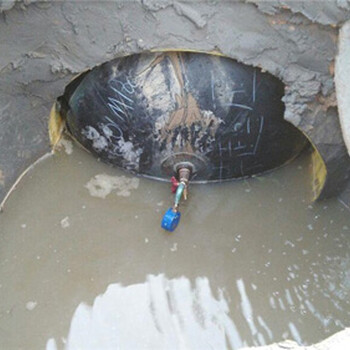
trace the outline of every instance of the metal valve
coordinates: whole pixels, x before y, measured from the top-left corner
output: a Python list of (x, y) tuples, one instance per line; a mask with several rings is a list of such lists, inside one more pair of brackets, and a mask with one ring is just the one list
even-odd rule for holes
[(175, 196), (174, 203), (173, 207), (169, 208), (163, 217), (161, 225), (162, 228), (168, 231), (173, 232), (176, 228), (181, 218), (181, 214), (178, 209), (179, 207), (181, 198), (184, 197), (185, 200), (187, 200), (189, 180), (191, 175), (191, 167), (187, 164), (179, 164), (177, 168), (178, 170), (178, 176), (179, 182), (174, 177), (171, 179), (172, 185), (172, 191), (175, 192)]

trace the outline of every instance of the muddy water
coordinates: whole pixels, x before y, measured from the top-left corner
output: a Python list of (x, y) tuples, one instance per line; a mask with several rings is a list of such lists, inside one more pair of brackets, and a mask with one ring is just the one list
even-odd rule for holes
[[(23, 180), (8, 201), (0, 219), (0, 349), (44, 349), (48, 338), (55, 338), (60, 349), (68, 335), (73, 314), (81, 302), (91, 305), (99, 294), (104, 293), (110, 284), (117, 284), (107, 293), (115, 311), (122, 320), (119, 326), (119, 334), (130, 334), (122, 339), (125, 347), (131, 338), (130, 347), (135, 348), (135, 340), (143, 328), (142, 339), (159, 339), (148, 333), (158, 327), (144, 327), (131, 319), (148, 308), (146, 292), (158, 280), (153, 299), (159, 303), (162, 299), (162, 287), (183, 307), (159, 309), (156, 313), (169, 313), (161, 319), (174, 322), (174, 315), (190, 309), (191, 317), (178, 315), (177, 332), (181, 339), (191, 338), (191, 328), (183, 319), (199, 323), (191, 347), (200, 349), (200, 332), (209, 329), (210, 339), (219, 339), (214, 348), (260, 345), (288, 338), (308, 345), (350, 325), (350, 212), (336, 200), (310, 205), (310, 158), (306, 153), (291, 164), (268, 175), (245, 181), (191, 187), (189, 201), (182, 207), (182, 222), (172, 235), (160, 229), (161, 216), (173, 200), (167, 184), (145, 179), (137, 180), (97, 161), (92, 157), (74, 146), (73, 153), (68, 146), (67, 153), (62, 151), (40, 163)], [(212, 321), (202, 324), (208, 315)], [(215, 313), (208, 305), (216, 305)], [(203, 293), (211, 297), (200, 298)], [(210, 308), (213, 315), (206, 314)]]

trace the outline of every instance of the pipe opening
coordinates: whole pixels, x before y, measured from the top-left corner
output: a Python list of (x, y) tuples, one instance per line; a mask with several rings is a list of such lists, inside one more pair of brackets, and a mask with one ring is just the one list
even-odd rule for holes
[[(81, 74), (67, 86), (63, 95), (57, 99), (50, 118), (50, 132), (52, 144), (56, 144), (64, 123), (67, 132), (83, 147), (104, 161), (134, 173), (166, 181), (174, 172), (174, 165), (181, 163), (191, 163), (194, 169), (191, 182), (221, 181), (245, 178), (273, 170), (291, 161), (311, 144), (303, 133), (284, 119), (284, 104), (282, 100), (285, 85), (277, 78), (256, 68), (239, 63), (232, 59), (208, 53), (168, 51), (130, 55), (114, 59)], [(326, 177), (325, 165), (319, 153), (314, 147), (314, 187), (315, 199), (321, 193)]]

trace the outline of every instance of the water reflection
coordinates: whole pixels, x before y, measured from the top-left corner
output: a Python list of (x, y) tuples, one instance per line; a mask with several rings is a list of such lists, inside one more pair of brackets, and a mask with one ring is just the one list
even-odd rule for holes
[[(218, 288), (213, 292), (207, 277), (197, 277), (192, 285), (187, 277), (169, 279), (162, 275), (149, 275), (144, 283), (133, 284), (126, 286), (119, 284), (110, 284), (105, 292), (95, 298), (92, 307), (82, 302), (75, 310), (70, 326), (68, 337), (59, 346), (67, 350), (82, 349), (229, 349), (235, 350), (250, 345), (260, 346), (272, 343), (274, 339), (273, 330), (276, 326), (254, 311), (260, 309), (258, 305), (252, 305), (244, 280), (241, 278), (236, 281), (236, 291), (230, 291), (237, 298), (227, 301), (224, 289)], [(274, 292), (266, 300), (275, 312), (283, 311), (287, 316), (289, 312), (298, 312), (302, 315), (308, 312), (325, 328), (333, 321), (337, 326), (346, 327), (340, 320), (334, 320), (332, 316), (321, 314), (312, 303), (313, 296), (309, 295), (304, 285), (285, 289), (284, 293)], [(300, 345), (304, 344), (299, 329), (304, 325), (294, 323), (287, 317), (279, 322), (286, 324), (288, 331), (282, 336), (294, 339)], [(335, 295), (331, 296), (323, 290), (319, 291), (341, 311), (344, 311), (336, 297), (340, 294), (333, 288)], [(47, 341), (46, 350), (57, 350), (56, 339), (51, 338)], [(245, 327), (249, 328), (250, 337), (249, 341), (242, 339), (239, 330)], [(259, 292), (258, 286), (251, 284), (250, 290), (252, 294)], [(339, 299), (345, 299), (342, 293)]]
[[(237, 349), (243, 345), (234, 323), (228, 315), (229, 309), (228, 304), (221, 289), (217, 289), (217, 298), (213, 294), (208, 279), (203, 277), (195, 279), (194, 287), (186, 277), (169, 279), (162, 275), (148, 275), (146, 282), (127, 286), (116, 284), (109, 285), (105, 293), (96, 297), (92, 306), (82, 303), (77, 308), (72, 319), (69, 334), (64, 346), (66, 350), (81, 349), (207, 349)], [(52, 350), (57, 348), (56, 341), (50, 338), (45, 349)], [(245, 294), (242, 304), (244, 314), (249, 300)], [(248, 317), (252, 314), (250, 309)]]

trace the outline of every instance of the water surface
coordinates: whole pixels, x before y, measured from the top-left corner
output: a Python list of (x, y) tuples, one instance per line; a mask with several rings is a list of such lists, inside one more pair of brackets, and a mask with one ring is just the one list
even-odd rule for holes
[[(262, 345), (288, 338), (303, 344), (316, 342), (350, 325), (350, 219), (349, 212), (335, 199), (310, 205), (311, 191), (310, 185), (312, 172), (309, 155), (305, 154), (287, 166), (267, 175), (245, 181), (191, 186), (189, 200), (181, 207), (182, 219), (176, 231), (170, 235), (159, 227), (162, 215), (172, 202), (169, 184), (146, 179), (137, 179), (99, 162), (75, 146), (71, 154), (62, 151), (40, 163), (26, 176), (6, 203), (5, 210), (0, 216), (0, 349), (43, 349), (49, 337), (55, 338), (60, 349), (68, 333), (74, 312), (81, 302), (89, 304), (111, 284), (119, 283), (121, 289), (140, 284), (162, 274), (171, 282), (183, 277), (190, 284), (186, 288), (196, 295), (198, 278), (207, 281), (213, 302), (222, 300), (228, 309), (224, 313), (235, 328), (223, 327), (221, 334), (228, 347), (238, 348), (242, 345)], [(191, 313), (199, 319), (198, 310), (193, 306)], [(232, 337), (232, 329), (236, 329), (238, 336)], [(179, 334), (186, 329), (179, 327)]]

